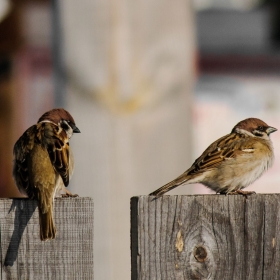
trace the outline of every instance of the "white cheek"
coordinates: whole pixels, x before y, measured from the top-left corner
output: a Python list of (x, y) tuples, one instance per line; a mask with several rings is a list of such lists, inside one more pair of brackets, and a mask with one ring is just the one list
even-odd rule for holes
[(269, 135), (266, 134), (262, 137), (266, 140), (270, 140), (270, 139)]
[(67, 129), (64, 129), (64, 130), (66, 133), (69, 140), (71, 138), (73, 134), (73, 130), (71, 126), (66, 122), (63, 123), (67, 125)]
[(73, 130), (70, 126), (69, 128), (66, 132), (69, 139), (72, 137), (73, 133)]

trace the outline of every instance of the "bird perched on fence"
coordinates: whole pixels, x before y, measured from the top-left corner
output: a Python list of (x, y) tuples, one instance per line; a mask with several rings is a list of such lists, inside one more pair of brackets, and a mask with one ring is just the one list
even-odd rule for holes
[(248, 118), (236, 124), (230, 133), (222, 137), (211, 144), (193, 164), (188, 170), (174, 180), (151, 193), (150, 195), (158, 197), (180, 185), (184, 184), (201, 183), (217, 193), (224, 194), (240, 194), (247, 195), (255, 192), (241, 191), (261, 176), (268, 168), (272, 166), (274, 158), (273, 147), (272, 143), (270, 139), (270, 134), (278, 130), (270, 126), (261, 120), (256, 118)]
[(14, 157), (13, 176), (16, 184), (20, 192), (26, 195), (31, 199), (36, 199), (38, 202), (40, 230), (40, 237), (42, 241), (55, 238), (56, 234), (56, 229), (53, 218), (53, 204), (56, 193), (61, 190), (65, 191), (67, 196), (76, 196), (67, 191), (65, 187), (67, 187), (73, 171), (73, 166), (74, 162), (72, 153), (69, 146), (69, 140), (73, 133), (80, 133), (80, 130), (76, 127), (74, 119), (66, 110), (60, 108), (51, 110), (42, 115), (36, 124), (27, 129), (14, 145)]

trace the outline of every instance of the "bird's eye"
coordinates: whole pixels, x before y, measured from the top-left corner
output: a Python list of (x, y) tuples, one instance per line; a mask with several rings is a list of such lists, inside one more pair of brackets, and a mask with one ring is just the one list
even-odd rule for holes
[(258, 129), (260, 131), (264, 131), (264, 127), (263, 126), (259, 126)]

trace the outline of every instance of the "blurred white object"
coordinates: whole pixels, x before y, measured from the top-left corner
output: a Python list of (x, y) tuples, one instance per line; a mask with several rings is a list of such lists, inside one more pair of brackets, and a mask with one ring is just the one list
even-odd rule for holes
[[(73, 191), (83, 195), (94, 197), (95, 209), (95, 262), (95, 279), (102, 280), (130, 280), (130, 213), (129, 202), (131, 196), (148, 194), (158, 187), (171, 180), (191, 164), (192, 131), (191, 127), (192, 105), (192, 89), (195, 77), (195, 44), (193, 12), (191, 2), (183, 0), (168, 1), (152, 0), (138, 0), (134, 1), (120, 0), (107, 1), (99, 0), (86, 0), (80, 1), (62, 0), (62, 4), (66, 62), (69, 82), (69, 110), (74, 114), (83, 136), (77, 142), (74, 138), (72, 144), (76, 162), (76, 169), (72, 181)], [(185, 188), (176, 191), (186, 192)]]

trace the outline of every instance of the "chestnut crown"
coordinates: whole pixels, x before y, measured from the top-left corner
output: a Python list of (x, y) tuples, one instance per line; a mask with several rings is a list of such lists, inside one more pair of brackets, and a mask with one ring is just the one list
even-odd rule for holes
[(74, 120), (70, 113), (64, 109), (62, 108), (57, 108), (49, 111), (45, 113), (39, 118), (38, 123), (43, 122), (51, 122), (61, 127), (67, 134), (69, 138), (72, 136), (72, 133), (80, 133), (80, 131), (76, 125)]
[(236, 124), (232, 130), (232, 132), (238, 132), (241, 130), (247, 131), (255, 136), (263, 138), (265, 138), (275, 131), (277, 131), (277, 129), (268, 125), (263, 121), (257, 118), (249, 118), (244, 120), (243, 120)]

